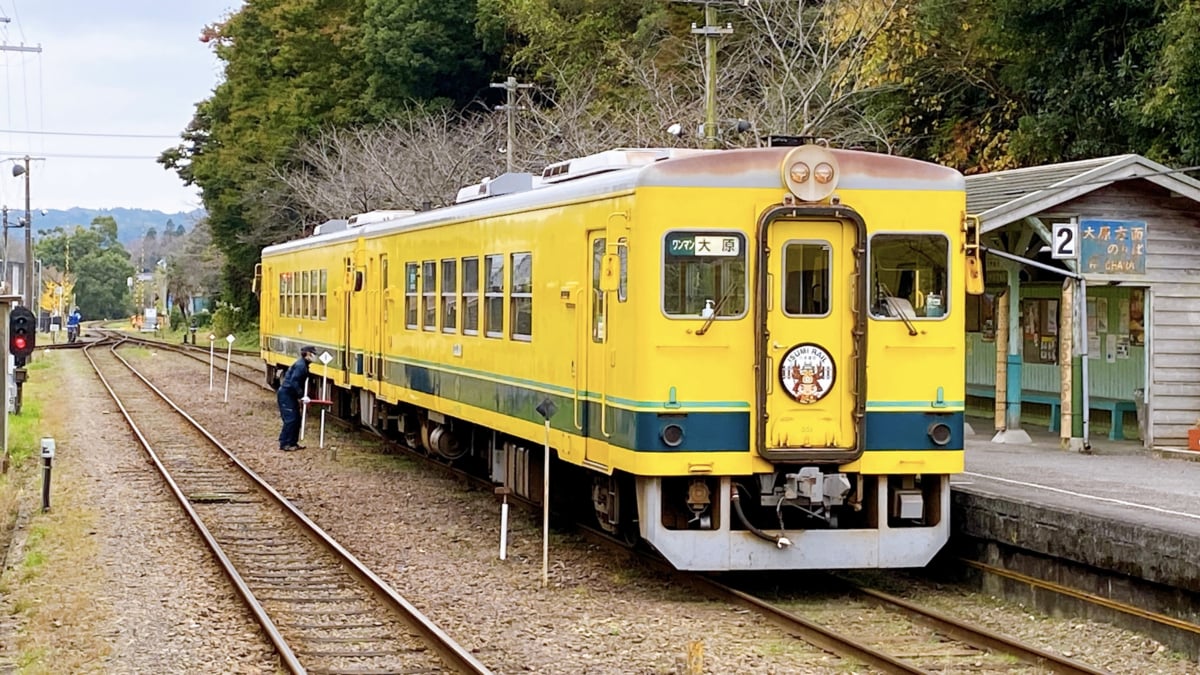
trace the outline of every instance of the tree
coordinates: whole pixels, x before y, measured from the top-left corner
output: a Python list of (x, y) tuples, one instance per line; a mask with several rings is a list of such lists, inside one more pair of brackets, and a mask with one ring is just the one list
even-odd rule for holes
[(130, 308), (128, 281), (135, 273), (128, 254), (117, 238), (118, 227), (114, 218), (108, 216), (94, 218), (89, 228), (76, 226), (67, 230), (59, 228), (43, 235), (36, 245), (35, 252), (46, 267), (62, 271), (66, 278), (74, 282), (75, 302), (86, 316), (98, 318), (112, 318), (127, 315)]
[(169, 256), (167, 265), (167, 291), (179, 308), (185, 320), (185, 325), (195, 298), (202, 296), (211, 298), (219, 288), (222, 254), (214, 244), (206, 221), (202, 221), (184, 238), (181, 248), (175, 253)]

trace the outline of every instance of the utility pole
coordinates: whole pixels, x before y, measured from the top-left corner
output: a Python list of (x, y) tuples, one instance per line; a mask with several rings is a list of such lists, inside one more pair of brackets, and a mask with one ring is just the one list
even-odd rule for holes
[(499, 110), (504, 110), (507, 114), (506, 160), (507, 172), (512, 173), (514, 169), (515, 114), (517, 109), (516, 100), (516, 93), (518, 89), (527, 89), (532, 88), (533, 84), (523, 83), (518, 83), (515, 77), (509, 76), (504, 83), (490, 83), (490, 88), (502, 88), (506, 90), (507, 96), (507, 104), (495, 108)]
[(706, 66), (705, 70), (706, 80), (706, 121), (704, 127), (705, 145), (710, 148), (718, 148), (717, 130), (716, 92), (717, 80), (717, 39), (721, 36), (733, 33), (732, 25), (728, 23), (723, 27), (716, 24), (716, 9), (713, 2), (705, 2), (705, 26), (699, 27), (693, 22), (690, 33), (704, 36), (706, 41)]
[(2, 272), (3, 277), (0, 281), (0, 285), (7, 286), (8, 282), (8, 272), (7, 274), (9, 256), (8, 241), (8, 208), (5, 204), (2, 208), (3, 222), (3, 255)]
[(24, 158), (25, 192), (25, 260), (25, 281), (23, 285), (24, 306), (32, 310), (34, 297), (34, 283), (33, 262), (34, 258), (32, 242), (32, 217), (30, 191), (30, 174), (29, 170), (31, 158), (26, 154)]

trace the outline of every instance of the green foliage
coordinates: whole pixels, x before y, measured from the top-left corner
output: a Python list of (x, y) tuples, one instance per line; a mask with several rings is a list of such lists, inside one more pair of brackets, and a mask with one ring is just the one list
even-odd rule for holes
[(488, 88), (489, 78), (498, 63), (498, 50), (489, 50), (471, 28), (475, 24), (476, 0), (366, 0), (363, 39), (371, 102), (377, 112), (384, 116), (389, 116), (413, 99), (428, 101), (446, 99), (458, 106), (466, 105)]
[(207, 310), (202, 310), (192, 314), (192, 321), (200, 328), (208, 328), (212, 326), (213, 322), (213, 315)]
[(48, 233), (36, 244), (35, 251), (46, 267), (69, 271), (74, 278), (75, 303), (88, 319), (112, 318), (128, 316), (132, 306), (129, 294), (128, 280), (135, 272), (128, 253), (117, 239), (118, 225), (112, 217), (101, 216), (94, 219), (88, 229), (77, 226), (68, 231), (58, 228)]
[(212, 315), (212, 330), (219, 336), (234, 334), (245, 329), (249, 325), (253, 318), (240, 307), (218, 301), (216, 310)]

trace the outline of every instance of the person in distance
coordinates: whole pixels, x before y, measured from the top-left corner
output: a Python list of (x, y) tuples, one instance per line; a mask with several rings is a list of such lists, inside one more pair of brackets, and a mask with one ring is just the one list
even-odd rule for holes
[(316, 354), (316, 349), (312, 346), (301, 347), (299, 358), (286, 372), (280, 384), (277, 394), (277, 400), (282, 422), (282, 427), (279, 438), (280, 450), (287, 452), (304, 449), (304, 446), (298, 445), (301, 416), (299, 404), (307, 399), (307, 380), (309, 373), (309, 364)]

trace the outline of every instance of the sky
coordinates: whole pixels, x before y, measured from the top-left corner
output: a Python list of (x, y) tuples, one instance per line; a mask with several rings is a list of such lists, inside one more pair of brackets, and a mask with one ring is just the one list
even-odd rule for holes
[(0, 106), (0, 203), (23, 212), (25, 205), (25, 178), (12, 176), (12, 157), (34, 157), (29, 177), (31, 209), (106, 208), (141, 208), (168, 212), (187, 211), (201, 207), (200, 194), (154, 160), (163, 150), (178, 144), (198, 102), (208, 98), (221, 79), (221, 65), (209, 46), (198, 41), (203, 27), (226, 17), (242, 5), (242, 0), (0, 0), (0, 16), (9, 20), (0, 24), (0, 46), (41, 47), (41, 53), (0, 50), (4, 68)]

